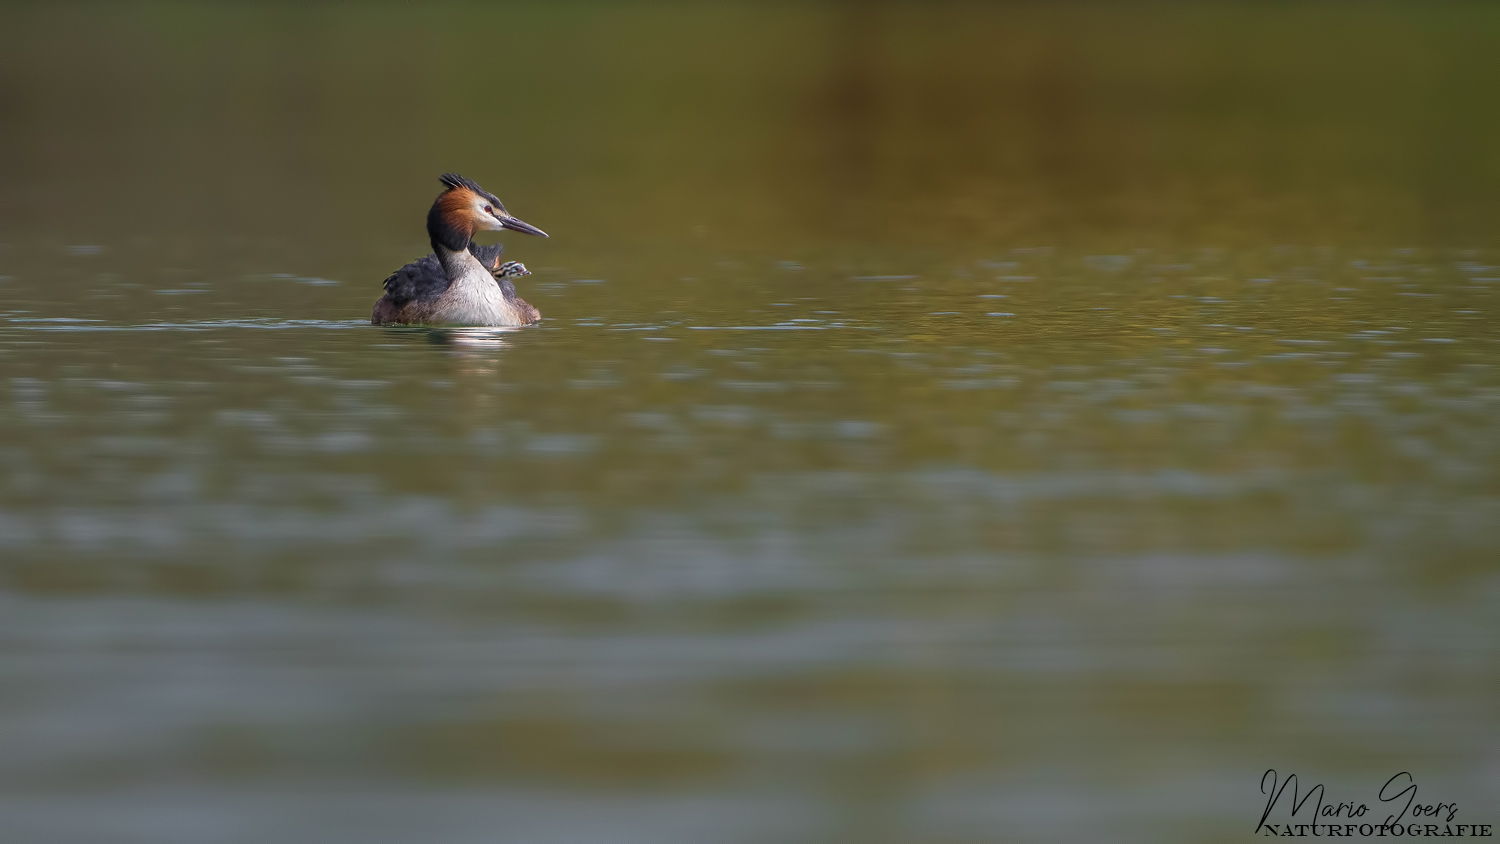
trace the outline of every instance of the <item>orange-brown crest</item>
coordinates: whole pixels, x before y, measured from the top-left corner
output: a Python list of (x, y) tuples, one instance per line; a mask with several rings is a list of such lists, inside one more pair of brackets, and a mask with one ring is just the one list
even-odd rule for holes
[(465, 230), (471, 237), (475, 229), (478, 217), (476, 206), (483, 203), (483, 197), (466, 187), (459, 187), (448, 190), (439, 196), (438, 203), (442, 217), (451, 226)]

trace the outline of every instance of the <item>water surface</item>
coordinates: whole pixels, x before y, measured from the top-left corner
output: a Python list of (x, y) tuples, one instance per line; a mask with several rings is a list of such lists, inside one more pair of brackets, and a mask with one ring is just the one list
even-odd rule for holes
[[(1367, 799), (1399, 769), (1478, 824), (1500, 788), (1496, 606), (1500, 593), (1500, 333), (1500, 129), (1493, 114), (1500, 21), (1484, 7), (1033, 7), (842, 5), (469, 8), (19, 7), (2, 11), (0, 363), (0, 822), (29, 842), (1232, 841), (1251, 834), (1270, 766), (1327, 783), (1334, 800)], [(420, 223), (444, 169), (475, 177), (553, 239), (505, 238), (546, 321), (518, 332), (367, 326), (384, 274), (426, 250)], [(32, 73), (65, 33), (75, 60)]]

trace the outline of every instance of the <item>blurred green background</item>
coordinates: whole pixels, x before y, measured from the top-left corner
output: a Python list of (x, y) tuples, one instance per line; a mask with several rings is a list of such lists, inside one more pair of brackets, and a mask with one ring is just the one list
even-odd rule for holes
[[(1500, 242), (1500, 8), (1480, 3), (845, 3), (7, 4), (0, 8), (0, 720), (0, 826), (26, 842), (748, 842), (1237, 841), (1250, 837), (1263, 808), (1260, 774), (1272, 767), (1371, 806), (1390, 774), (1412, 770), (1425, 800), (1459, 802), (1458, 823), (1494, 823), (1500, 784), (1500, 430)], [(422, 222), (445, 170), (475, 178), (551, 239), (505, 238), (546, 321), (518, 332), (372, 328), (366, 321), (384, 276), (428, 250)]]
[(1497, 72), (1490, 58), (1500, 13), (1487, 4), (888, 3), (851, 0), (839, 3), (433, 4), (419, 9), (393, 4), (13, 4), (5, 10), (4, 101), (7, 226), (22, 233), (75, 232), (81, 240), (122, 234), (283, 237), (291, 230), (341, 242), (417, 240), (436, 163), (497, 184), (504, 198), (601, 248), (644, 243), (672, 246), (701, 237), (719, 248), (886, 241), (942, 247), (1065, 239), (1126, 247), (1276, 242), (1470, 245), (1496, 231)]

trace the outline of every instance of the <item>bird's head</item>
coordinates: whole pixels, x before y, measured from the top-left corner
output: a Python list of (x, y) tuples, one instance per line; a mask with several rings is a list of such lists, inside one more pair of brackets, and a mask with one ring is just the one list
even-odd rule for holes
[(509, 230), (546, 237), (545, 232), (512, 216), (495, 195), (485, 190), (474, 181), (449, 172), (440, 178), (447, 189), (438, 197), (428, 215), (428, 226), (435, 248), (440, 245), (452, 251), (461, 251), (467, 247), (475, 232), (487, 230)]

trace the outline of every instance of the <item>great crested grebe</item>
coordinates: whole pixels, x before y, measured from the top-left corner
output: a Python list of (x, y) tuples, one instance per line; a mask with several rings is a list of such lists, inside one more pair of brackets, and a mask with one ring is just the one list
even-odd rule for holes
[(503, 245), (477, 246), (471, 238), (479, 230), (510, 230), (547, 237), (545, 232), (510, 215), (498, 198), (467, 178), (449, 172), (440, 178), (446, 188), (428, 212), (427, 227), (434, 252), (397, 270), (384, 281), (385, 294), (376, 302), (371, 319), (373, 324), (437, 324), (483, 326), (521, 326), (541, 320), (537, 309), (517, 296), (511, 278), (530, 274), (520, 262), (499, 263)]

